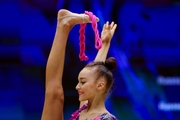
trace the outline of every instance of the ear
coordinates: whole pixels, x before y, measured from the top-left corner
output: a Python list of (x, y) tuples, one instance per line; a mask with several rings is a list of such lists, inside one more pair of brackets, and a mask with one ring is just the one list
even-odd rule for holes
[(102, 80), (101, 82), (98, 82), (97, 88), (98, 90), (102, 90), (105, 86), (105, 84)]

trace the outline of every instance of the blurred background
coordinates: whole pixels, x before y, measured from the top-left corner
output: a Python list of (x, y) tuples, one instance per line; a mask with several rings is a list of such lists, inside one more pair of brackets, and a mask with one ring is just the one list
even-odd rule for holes
[[(118, 67), (114, 72), (115, 83), (111, 93), (106, 102), (107, 109), (115, 115), (120, 120), (180, 120), (180, 31), (180, 4), (179, 0), (1, 0), (0, 3), (0, 120), (40, 120), (44, 102), (45, 82), (45, 67), (56, 29), (57, 15), (58, 10), (63, 8), (68, 9), (73, 12), (82, 13), (86, 10), (92, 12), (101, 19), (98, 24), (99, 33), (101, 32), (103, 24), (107, 21), (115, 21), (118, 25), (117, 29), (112, 41), (108, 57), (112, 56), (116, 58), (118, 62)], [(86, 54), (89, 58), (89, 61), (81, 62), (78, 57), (79, 53), (79, 25), (75, 26), (69, 35), (66, 52), (66, 59), (63, 80), (63, 84), (65, 91), (65, 101), (64, 112), (65, 120), (68, 120), (73, 112), (79, 107), (78, 95), (75, 89), (77, 82), (77, 78), (79, 71), (83, 68), (86, 63), (91, 61), (95, 58), (97, 51), (94, 46), (94, 33), (90, 23), (86, 28)]]

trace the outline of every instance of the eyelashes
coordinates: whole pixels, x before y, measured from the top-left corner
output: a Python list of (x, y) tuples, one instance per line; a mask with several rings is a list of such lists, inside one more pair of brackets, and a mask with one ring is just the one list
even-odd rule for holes
[(80, 82), (82, 85), (86, 83), (87, 82)]

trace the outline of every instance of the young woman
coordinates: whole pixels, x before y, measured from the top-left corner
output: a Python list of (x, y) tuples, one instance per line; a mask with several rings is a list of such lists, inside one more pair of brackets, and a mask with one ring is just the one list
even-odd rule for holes
[[(113, 58), (106, 59), (107, 54), (109, 49), (111, 40), (117, 25), (113, 22), (109, 25), (108, 21), (103, 27), (102, 34), (101, 32), (101, 37), (103, 44), (102, 48), (99, 50), (94, 62), (90, 63), (79, 73), (78, 80), (79, 81), (76, 87), (79, 93), (80, 109), (74, 113), (71, 119), (74, 120), (78, 120), (76, 119), (82, 120), (99, 119), (99, 120), (103, 119), (110, 120), (117, 119), (107, 111), (104, 104), (106, 95), (108, 91), (113, 83), (113, 76), (111, 70), (116, 67), (116, 60)], [(41, 120), (63, 120), (63, 114), (64, 96), (62, 84), (62, 79), (64, 63), (65, 52), (67, 40), (70, 31), (74, 25), (78, 24), (87, 23), (91, 22), (88, 15), (84, 14), (76, 14), (64, 9), (63, 9), (58, 12), (58, 18), (56, 31), (53, 43), (48, 60), (46, 68), (46, 84), (45, 99), (43, 111)], [(97, 17), (97, 21), (99, 20)]]

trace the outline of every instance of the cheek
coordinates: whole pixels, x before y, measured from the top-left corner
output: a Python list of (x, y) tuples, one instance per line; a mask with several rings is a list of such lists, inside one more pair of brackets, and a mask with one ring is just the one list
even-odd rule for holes
[(94, 84), (90, 82), (91, 83), (86, 83), (81, 87), (85, 90), (90, 91), (94, 91), (95, 89), (95, 84)]
[(96, 91), (96, 85), (94, 84), (90, 84), (84, 87), (87, 87), (85, 89), (89, 91), (91, 93), (95, 93)]
[(89, 91), (90, 87), (88, 83), (85, 84), (81, 86), (83, 87), (81, 87), (82, 89), (87, 91), (88, 89)]

